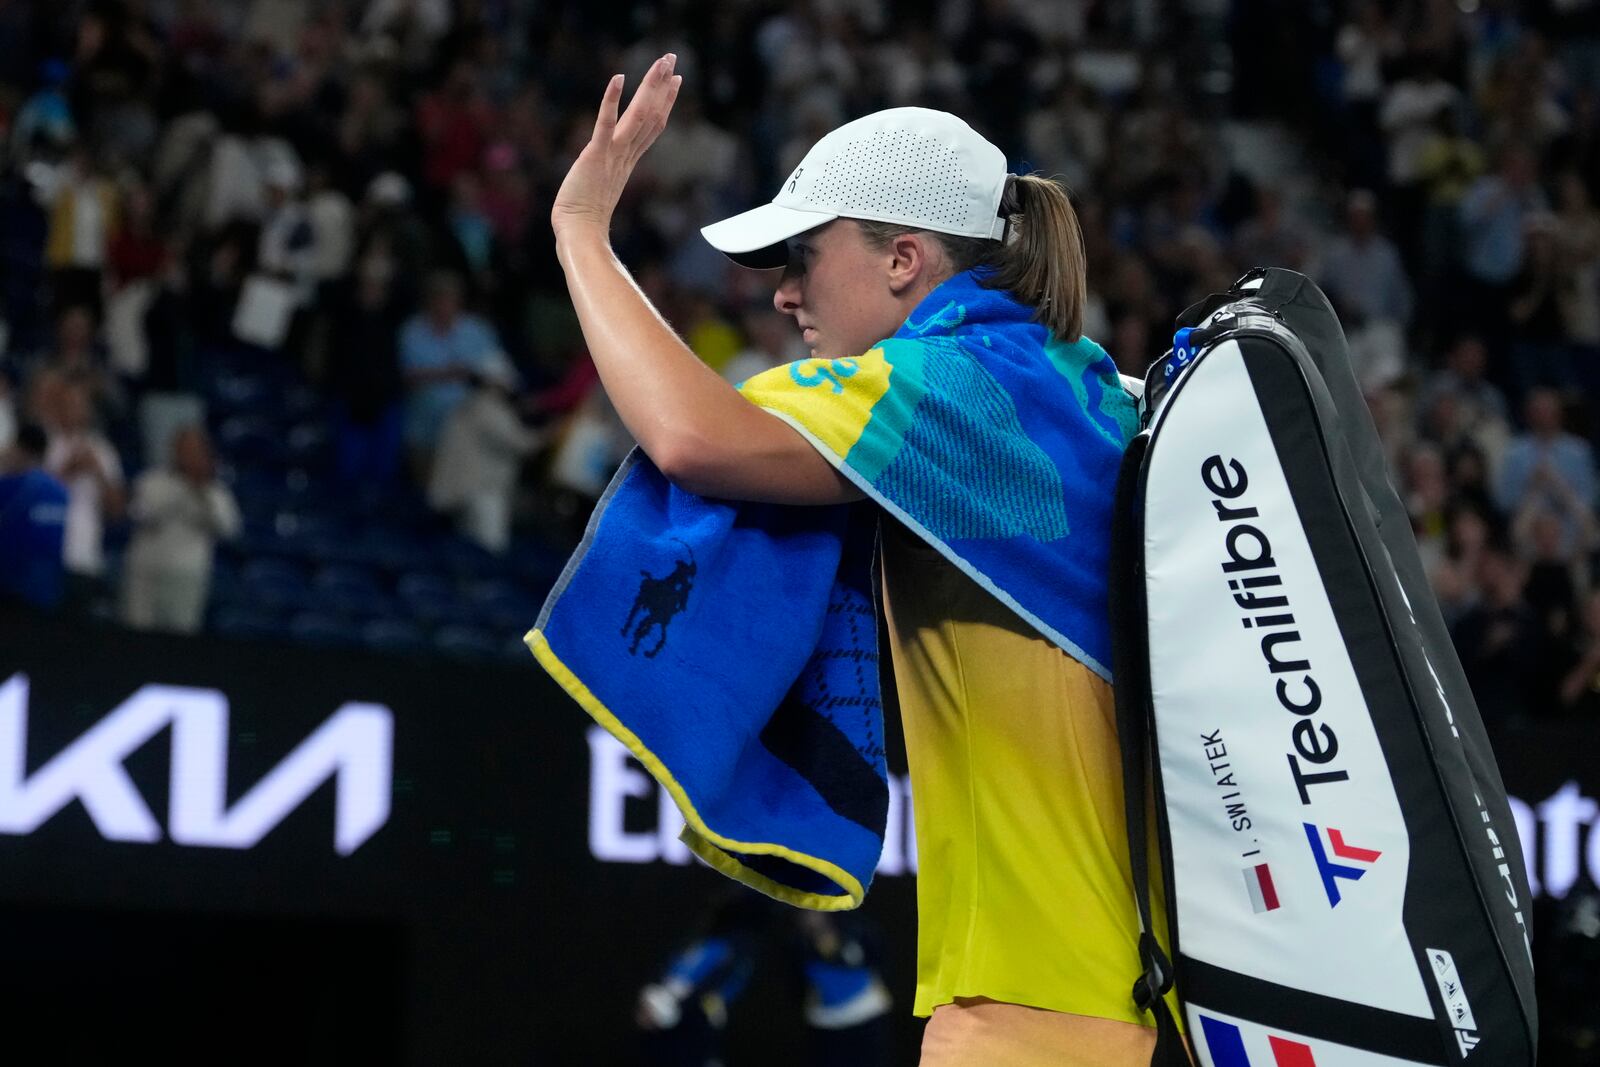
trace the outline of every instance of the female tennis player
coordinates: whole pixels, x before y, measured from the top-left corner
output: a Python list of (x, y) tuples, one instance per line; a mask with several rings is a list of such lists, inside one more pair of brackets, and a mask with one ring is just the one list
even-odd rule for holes
[[(705, 229), (707, 240), (745, 266), (781, 268), (773, 304), (800, 329), (813, 359), (792, 366), (795, 380), (846, 397), (876, 373), (885, 395), (940, 398), (895, 409), (893, 457), (850, 455), (756, 404), (701, 363), (651, 305), (611, 250), (608, 232), (614, 209), (637, 163), (665, 127), (681, 84), (670, 53), (653, 64), (624, 111), (622, 75), (606, 86), (590, 140), (568, 173), (551, 210), (558, 253), (591, 354), (616, 410), (650, 459), (677, 487), (702, 496), (798, 505), (836, 504), (866, 497), (883, 506), (882, 594), (909, 761), (920, 863), (916, 1014), (930, 1016), (921, 1049), (923, 1066), (1148, 1065), (1156, 1039), (1128, 993), (1139, 968), (1137, 919), (1128, 860), (1105, 619), (1105, 580), (1112, 495), (1119, 457), (1134, 427), (1133, 406), (1104, 350), (1080, 337), (1085, 299), (1085, 253), (1074, 209), (1062, 188), (1044, 177), (1008, 174), (1003, 154), (954, 115), (917, 108), (892, 109), (851, 122), (821, 139), (769, 203)], [(1028, 607), (1034, 584), (1064, 591), (1058, 625)], [(915, 342), (916, 364), (868, 357), (892, 337)]]

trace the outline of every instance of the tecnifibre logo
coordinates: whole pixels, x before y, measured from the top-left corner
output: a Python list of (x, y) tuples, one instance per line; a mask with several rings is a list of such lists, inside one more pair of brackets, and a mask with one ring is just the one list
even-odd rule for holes
[(74, 800), (81, 803), (100, 834), (108, 840), (149, 843), (161, 840), (162, 828), (122, 763), (166, 726), (171, 725), (170, 782), (167, 833), (179, 845), (250, 849), (329, 778), (335, 778), (336, 800), (334, 849), (348, 856), (383, 826), (389, 817), (391, 798), (393, 715), (386, 706), (347, 702), (230, 807), (228, 803), (227, 745), (229, 712), (227, 698), (217, 690), (146, 684), (30, 775), (25, 773), (29, 686), (27, 677), (17, 673), (0, 686), (0, 834), (29, 835)]

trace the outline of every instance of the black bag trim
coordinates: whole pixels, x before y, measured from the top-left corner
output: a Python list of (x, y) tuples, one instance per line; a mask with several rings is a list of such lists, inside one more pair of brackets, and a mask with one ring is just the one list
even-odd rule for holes
[[(1442, 1067), (1449, 1062), (1441, 1050), (1440, 1036), (1434, 1021), (1349, 1002), (1283, 986), (1187, 957), (1180, 960), (1184, 974), (1204, 983), (1222, 999), (1235, 1004), (1272, 1005), (1270, 1014), (1255, 1007), (1251, 1021), (1266, 1027), (1283, 1030), (1320, 1040), (1349, 1045), (1349, 1034), (1364, 1034), (1361, 1050)], [(1385, 1039), (1381, 1043), (1368, 1036), (1382, 1033)]]

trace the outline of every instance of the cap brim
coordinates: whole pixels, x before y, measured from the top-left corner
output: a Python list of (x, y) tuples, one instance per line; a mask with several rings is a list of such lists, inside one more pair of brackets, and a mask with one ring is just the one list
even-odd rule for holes
[(785, 242), (792, 237), (825, 224), (839, 216), (830, 213), (804, 211), (769, 203), (702, 228), (701, 233), (711, 245), (741, 265), (756, 268), (772, 268), (786, 266), (788, 255)]

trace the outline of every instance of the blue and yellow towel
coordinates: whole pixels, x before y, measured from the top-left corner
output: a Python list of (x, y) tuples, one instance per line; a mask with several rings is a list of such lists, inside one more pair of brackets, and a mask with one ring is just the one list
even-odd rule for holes
[(878, 508), (889, 512), (1062, 649), (1107, 679), (1110, 651), (1106, 590), (1111, 503), (1120, 457), (1136, 426), (1134, 405), (1106, 352), (1087, 338), (1070, 344), (1054, 339), (1026, 307), (967, 271), (934, 289), (894, 335), (858, 358), (802, 360), (758, 375), (742, 385), (743, 395), (794, 426), (872, 502), (834, 507), (797, 507), (709, 500), (677, 490), (637, 451), (616, 475), (527, 640), (539, 661), (592, 716), (626, 744), (676, 800), (686, 819), (685, 843), (720, 871), (790, 903), (827, 910), (855, 907), (863, 898), (882, 849), (887, 797), (871, 568)]

